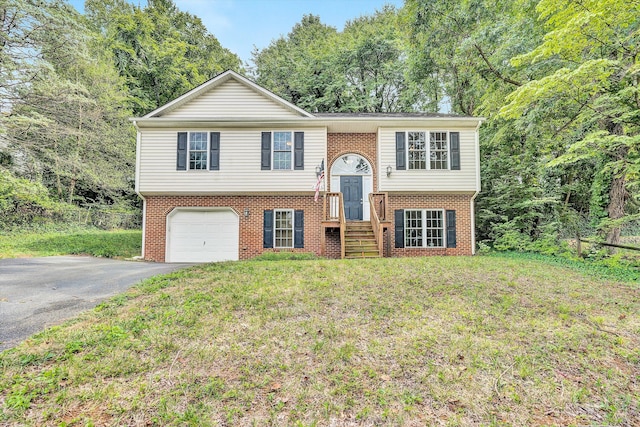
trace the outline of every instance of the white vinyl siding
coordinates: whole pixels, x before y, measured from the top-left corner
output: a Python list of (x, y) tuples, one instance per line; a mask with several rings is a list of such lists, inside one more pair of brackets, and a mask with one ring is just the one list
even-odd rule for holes
[[(406, 132), (410, 129), (402, 128), (380, 128), (378, 132), (378, 151), (379, 155), (378, 162), (378, 191), (421, 192), (425, 191), (436, 192), (473, 192), (479, 189), (476, 149), (476, 134), (475, 129), (464, 128), (436, 129), (426, 128), (420, 131), (428, 132), (459, 132), (460, 138), (460, 170), (440, 169), (418, 169), (396, 170), (396, 132)], [(386, 171), (387, 165), (392, 167), (392, 174), (387, 178)], [(431, 144), (428, 136), (426, 143)]]
[(177, 131), (195, 131), (192, 129), (140, 130), (139, 165), (139, 190), (143, 195), (164, 194), (214, 194), (237, 193), (292, 192), (312, 193), (316, 182), (315, 167), (319, 165), (325, 156), (326, 136), (326, 128), (301, 129), (297, 126), (294, 131), (304, 131), (304, 170), (261, 170), (261, 132), (269, 129), (221, 129), (214, 126), (210, 129), (202, 129), (203, 132), (215, 131), (220, 133), (220, 168), (216, 173), (204, 174), (199, 171), (176, 171), (176, 151)]
[(234, 80), (230, 80), (217, 86), (184, 104), (162, 115), (165, 118), (224, 118), (243, 117), (295, 118), (301, 115), (286, 108), (261, 94)]

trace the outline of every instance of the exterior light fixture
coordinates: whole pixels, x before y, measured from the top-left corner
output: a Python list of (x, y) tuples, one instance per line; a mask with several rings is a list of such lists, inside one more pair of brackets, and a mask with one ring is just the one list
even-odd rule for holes
[(244, 217), (247, 218), (248, 218), (250, 213), (249, 208), (244, 208)]
[(390, 176), (392, 172), (392, 165), (391, 167), (390, 165), (386, 167), (386, 173), (387, 177), (391, 177)]

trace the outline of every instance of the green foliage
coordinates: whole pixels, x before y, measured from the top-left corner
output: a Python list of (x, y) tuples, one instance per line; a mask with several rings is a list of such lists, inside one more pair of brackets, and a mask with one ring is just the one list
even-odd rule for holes
[(35, 182), (22, 178), (18, 178), (14, 176), (6, 170), (0, 169), (0, 227), (5, 228), (15, 225), (25, 225), (37, 222), (43, 222), (49, 220), (60, 220), (64, 215), (65, 209), (72, 208), (61, 203), (58, 203), (50, 199), (46, 188), (40, 183)]
[(631, 266), (627, 263), (621, 262), (620, 257), (615, 256), (610, 260), (606, 251), (602, 253), (602, 259), (591, 261), (567, 256), (561, 257), (529, 252), (489, 252), (485, 255), (492, 257), (498, 257), (519, 260), (537, 260), (552, 265), (558, 265), (565, 266), (572, 269), (594, 278), (612, 280), (624, 282), (637, 283), (640, 279), (640, 269), (636, 266)]
[(109, 53), (118, 72), (125, 80), (129, 93), (129, 104), (134, 115), (145, 114), (163, 105), (227, 69), (242, 71), (239, 58), (221, 45), (214, 35), (209, 33), (200, 18), (179, 10), (172, 0), (150, 0), (144, 8), (123, 0), (87, 0), (85, 6), (87, 20), (94, 30), (98, 32), (97, 45)]
[(126, 230), (104, 231), (92, 229), (59, 232), (45, 232), (31, 233), (23, 232), (0, 235), (0, 258), (10, 258), (22, 256), (43, 256), (77, 254), (85, 254), (99, 257), (116, 258), (130, 258), (141, 254), (141, 232), (137, 230)]
[(371, 16), (364, 16), (347, 23), (343, 32), (337, 32), (335, 28), (323, 24), (318, 16), (306, 15), (296, 24), (288, 35), (275, 40), (265, 49), (253, 51), (253, 60), (256, 66), (254, 72), (257, 82), (286, 99), (311, 112), (361, 112), (410, 111), (421, 102), (414, 94), (408, 95), (408, 84), (404, 73), (405, 65), (403, 52), (404, 35), (400, 28), (397, 11), (391, 7), (386, 7)]

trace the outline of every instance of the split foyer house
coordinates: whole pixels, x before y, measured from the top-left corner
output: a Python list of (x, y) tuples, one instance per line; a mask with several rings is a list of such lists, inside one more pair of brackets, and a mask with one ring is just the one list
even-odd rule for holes
[(143, 258), (160, 262), (199, 262), (247, 259), (268, 251), (290, 251), (311, 252), (333, 258), (386, 256), (470, 255), (475, 251), (474, 228), (474, 200), (480, 188), (478, 128), (481, 118), (429, 113), (308, 113), (233, 71), (227, 71), (145, 116), (133, 119), (137, 133), (136, 191), (143, 200)]

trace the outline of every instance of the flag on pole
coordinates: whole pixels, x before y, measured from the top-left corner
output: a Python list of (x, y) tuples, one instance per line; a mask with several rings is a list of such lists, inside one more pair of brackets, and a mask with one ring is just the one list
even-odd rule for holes
[(324, 158), (321, 163), (320, 170), (317, 180), (316, 184), (314, 185), (315, 193), (314, 201), (317, 202), (319, 198), (319, 194), (324, 178), (325, 174), (324, 169)]

